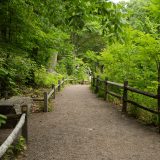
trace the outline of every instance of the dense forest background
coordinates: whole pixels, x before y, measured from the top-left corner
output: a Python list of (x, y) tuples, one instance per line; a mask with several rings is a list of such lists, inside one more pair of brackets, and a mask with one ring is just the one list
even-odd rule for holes
[[(157, 81), (160, 58), (160, 26), (159, 22), (160, 18), (160, 0), (130, 0), (130, 2), (123, 2), (116, 4), (112, 2), (104, 0), (47, 0), (43, 1), (37, 0), (0, 0), (0, 90), (2, 98), (5, 90), (10, 91), (10, 95), (20, 94), (25, 87), (32, 87), (49, 86), (53, 83), (57, 83), (58, 79), (69, 76), (82, 80), (87, 79), (89, 71), (103, 78), (108, 77), (109, 80), (122, 83), (125, 79), (129, 81), (129, 85), (153, 93), (157, 93)], [(136, 116), (144, 120), (148, 123), (156, 123), (156, 116), (144, 111), (137, 109), (130, 107), (130, 112)], [(131, 93), (130, 97), (135, 99), (142, 104), (146, 104), (152, 108), (156, 108), (156, 101), (139, 96)], [(110, 100), (119, 103), (117, 100), (110, 97)]]

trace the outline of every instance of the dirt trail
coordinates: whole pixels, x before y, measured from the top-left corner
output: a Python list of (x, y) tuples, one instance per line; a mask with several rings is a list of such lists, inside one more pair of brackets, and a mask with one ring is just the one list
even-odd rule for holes
[(30, 116), (29, 143), (26, 160), (30, 160), (160, 160), (160, 135), (146, 127), (136, 122), (136, 120), (122, 116), (120, 112), (109, 104), (100, 99), (96, 98), (96, 95), (92, 94), (87, 85), (73, 85), (65, 88), (62, 92), (57, 95), (55, 102), (55, 108), (53, 112), (47, 113), (37, 113)]

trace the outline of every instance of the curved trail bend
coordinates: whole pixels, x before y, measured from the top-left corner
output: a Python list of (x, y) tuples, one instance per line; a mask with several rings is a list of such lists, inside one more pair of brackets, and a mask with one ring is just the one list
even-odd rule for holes
[(37, 113), (30, 116), (29, 131), (29, 143), (26, 155), (26, 160), (160, 160), (160, 136), (156, 133), (148, 128), (136, 122), (136, 121), (121, 115), (117, 109), (104, 101), (95, 97), (97, 95), (92, 94), (87, 85), (73, 85), (65, 88), (62, 92), (57, 94), (54, 111), (49, 113)]

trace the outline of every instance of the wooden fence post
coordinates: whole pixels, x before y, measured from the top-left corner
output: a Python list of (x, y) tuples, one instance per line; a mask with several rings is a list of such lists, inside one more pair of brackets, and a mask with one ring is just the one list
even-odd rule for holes
[(22, 128), (22, 136), (25, 138), (26, 142), (27, 145), (28, 141), (28, 106), (26, 105), (22, 105), (24, 106), (21, 106), (22, 113), (25, 113), (26, 114), (25, 118), (25, 122)]
[(98, 93), (99, 91), (99, 75), (98, 75), (96, 80), (96, 84), (95, 93)]
[(123, 96), (123, 101), (122, 112), (125, 113), (127, 112), (127, 106), (128, 92), (127, 91), (128, 81), (124, 81), (124, 85)]
[(61, 89), (61, 82), (62, 81), (58, 80), (58, 91), (62, 90)]
[(157, 92), (158, 104), (158, 109), (157, 107), (158, 111), (158, 122), (159, 134), (160, 132), (160, 62), (158, 65), (158, 88)]
[(44, 112), (48, 112), (48, 93), (46, 92), (44, 92)]
[(52, 84), (52, 89), (54, 89), (53, 96), (54, 100), (55, 99), (56, 91), (55, 84)]
[(106, 77), (105, 80), (104, 84), (105, 82), (105, 91), (104, 100), (108, 100), (108, 84), (107, 80), (108, 82), (108, 77)]

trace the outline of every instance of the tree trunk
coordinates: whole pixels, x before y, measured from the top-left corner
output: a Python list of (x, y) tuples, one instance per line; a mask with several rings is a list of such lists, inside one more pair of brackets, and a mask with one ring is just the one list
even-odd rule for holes
[(48, 66), (48, 70), (49, 72), (53, 72), (57, 64), (57, 61), (58, 53), (53, 53), (53, 54), (50, 59), (49, 65)]

